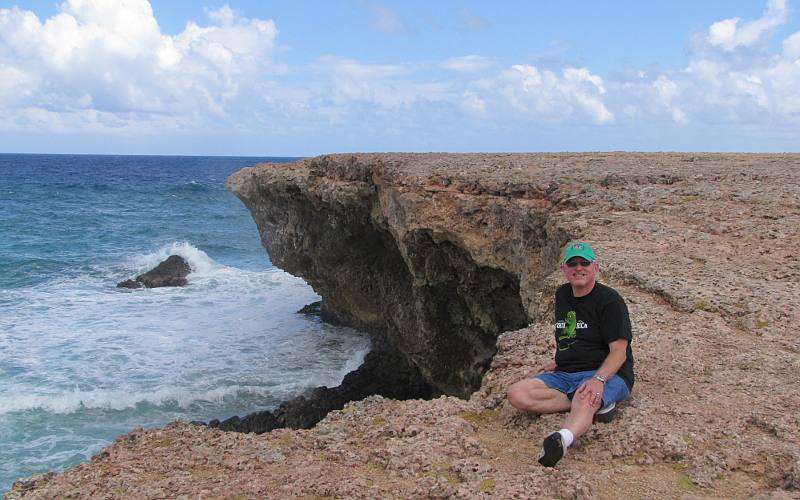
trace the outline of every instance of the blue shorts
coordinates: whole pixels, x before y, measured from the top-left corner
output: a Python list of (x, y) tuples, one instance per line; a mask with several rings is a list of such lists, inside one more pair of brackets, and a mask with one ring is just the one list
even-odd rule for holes
[[(532, 377), (543, 381), (550, 388), (555, 389), (565, 394), (571, 399), (580, 386), (586, 381), (592, 379), (596, 372), (595, 370), (591, 370), (571, 373), (562, 371), (546, 372), (540, 373)], [(630, 395), (630, 391), (624, 380), (620, 376), (616, 375), (609, 380), (605, 384), (603, 395), (603, 407), (613, 402), (618, 402), (627, 399)]]

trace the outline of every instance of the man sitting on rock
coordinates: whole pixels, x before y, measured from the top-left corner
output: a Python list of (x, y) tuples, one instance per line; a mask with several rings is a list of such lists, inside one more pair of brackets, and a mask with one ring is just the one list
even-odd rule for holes
[(629, 397), (634, 382), (633, 359), (630, 343), (632, 339), (631, 325), (627, 307), (622, 297), (613, 289), (596, 281), (596, 276), (599, 271), (596, 254), (590, 244), (579, 242), (568, 245), (564, 250), (561, 267), (567, 282), (557, 289), (555, 295), (555, 334), (557, 347), (553, 359), (541, 367), (538, 374), (514, 384), (508, 390), (508, 400), (515, 408), (538, 414), (552, 413), (569, 411), (560, 430), (549, 434), (544, 439), (538, 462), (547, 467), (555, 466), (573, 442), (588, 431), (594, 420), (610, 421), (615, 411), (616, 403)]

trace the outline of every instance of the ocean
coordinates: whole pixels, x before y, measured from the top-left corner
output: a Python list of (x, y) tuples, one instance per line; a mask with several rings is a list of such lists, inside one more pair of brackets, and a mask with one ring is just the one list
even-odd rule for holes
[[(233, 171), (262, 161), (287, 162), (287, 158), (62, 155), (0, 154), (0, 493), (8, 490), (15, 479), (50, 470), (59, 471), (88, 459), (120, 435), (138, 427), (161, 426), (175, 419), (208, 421), (276, 407), (278, 403), (317, 385), (337, 386), (346, 373), (356, 368), (370, 348), (367, 336), (351, 329), (331, 326), (295, 311), (319, 298), (305, 282), (274, 267), (260, 243), (256, 226), (243, 204), (224, 188), (226, 179)], [(173, 253), (187, 258), (193, 270), (186, 287), (132, 290), (116, 289), (115, 284), (147, 270)]]

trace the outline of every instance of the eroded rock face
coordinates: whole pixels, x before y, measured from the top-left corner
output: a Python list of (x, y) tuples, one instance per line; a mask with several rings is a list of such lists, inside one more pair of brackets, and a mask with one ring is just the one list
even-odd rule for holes
[(151, 288), (173, 286), (185, 286), (187, 283), (187, 276), (191, 272), (191, 268), (188, 263), (183, 257), (176, 255), (172, 255), (149, 271), (137, 276), (133, 279), (126, 280), (117, 284), (117, 288), (140, 288), (142, 287)]
[[(264, 244), (274, 264), (305, 279), (323, 298), (324, 308), (344, 323), (370, 332), (379, 340), (392, 344), (418, 369), (426, 381), (441, 392), (466, 398), (476, 389), (495, 352), (496, 338), (501, 332), (523, 327), (531, 319), (525, 309), (528, 298), (521, 288), (521, 270), (552, 269), (567, 234), (548, 223), (547, 189), (528, 198), (499, 197), (476, 183), (463, 186), (408, 174), (409, 157), (388, 155), (322, 157), (283, 166), (264, 165), (232, 175), (228, 186), (247, 205), (256, 221)], [(461, 167), (457, 158), (441, 157), (451, 170)], [(536, 271), (526, 274), (529, 293), (534, 287)]]

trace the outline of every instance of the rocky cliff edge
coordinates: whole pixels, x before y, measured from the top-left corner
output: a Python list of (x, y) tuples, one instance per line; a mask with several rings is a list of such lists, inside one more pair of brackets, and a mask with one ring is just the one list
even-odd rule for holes
[[(59, 475), (44, 475), (17, 482), (8, 498), (93, 497), (482, 497), (649, 498), (718, 497), (796, 498), (800, 492), (800, 342), (795, 332), (800, 321), (800, 155), (599, 153), (595, 154), (400, 154), (323, 156), (288, 165), (261, 165), (233, 174), (228, 185), (250, 208), (274, 264), (306, 279), (322, 297), (331, 315), (370, 332), (377, 342), (389, 344), (441, 396), (430, 400), (397, 401), (374, 396), (348, 404), (308, 430), (278, 430), (260, 435), (231, 433), (177, 422), (163, 429), (133, 430), (86, 463)], [(613, 423), (596, 425), (554, 470), (539, 467), (535, 455), (543, 435), (559, 426), (562, 416), (529, 417), (507, 406), (504, 389), (552, 355), (551, 295), (560, 278), (556, 268), (560, 246), (572, 239), (590, 240), (598, 250), (603, 281), (615, 286), (627, 299), (634, 326), (637, 385)]]

